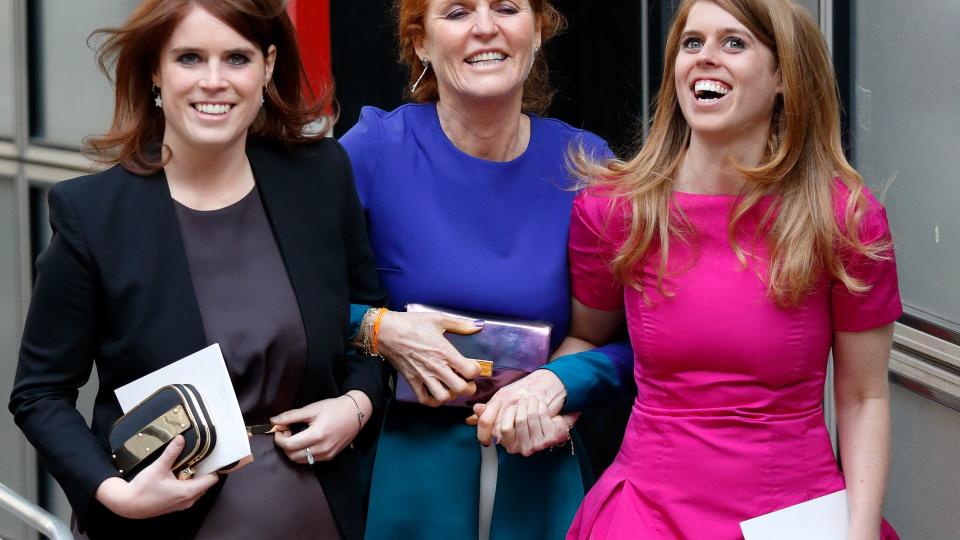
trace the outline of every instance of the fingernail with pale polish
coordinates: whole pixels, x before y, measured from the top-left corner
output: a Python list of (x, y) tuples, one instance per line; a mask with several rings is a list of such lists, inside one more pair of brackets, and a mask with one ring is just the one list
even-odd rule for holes
[(485, 321), (480, 319), (478, 319), (473, 321), (474, 326), (478, 328), (483, 328), (485, 325)]

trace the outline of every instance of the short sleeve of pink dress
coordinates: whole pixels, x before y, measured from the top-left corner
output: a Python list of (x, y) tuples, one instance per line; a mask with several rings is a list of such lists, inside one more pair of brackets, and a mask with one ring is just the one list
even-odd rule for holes
[[(833, 329), (838, 331), (857, 332), (879, 327), (895, 321), (902, 312), (892, 240), (885, 209), (869, 191), (864, 189), (869, 204), (861, 219), (858, 238), (866, 245), (872, 245), (878, 242), (890, 243), (890, 249), (881, 254), (882, 258), (873, 259), (858, 253), (844, 256), (844, 264), (846, 271), (869, 287), (868, 291), (861, 293), (849, 291), (840, 280), (831, 283), (831, 305)], [(837, 202), (837, 219), (842, 224), (845, 207), (849, 194), (844, 185), (836, 181), (838, 193)]]
[[(730, 243), (728, 224), (737, 196), (673, 193), (672, 203), (693, 226), (688, 242), (672, 242), (660, 290), (658, 261), (646, 260), (633, 273), (646, 294), (618, 285), (608, 266), (626, 236), (630, 206), (596, 189), (588, 189), (576, 198), (569, 241), (573, 296), (588, 307), (605, 310), (624, 309), (635, 357), (635, 375), (638, 392), (619, 453), (584, 500), (568, 534), (568, 539), (584, 540), (708, 538), (712, 540), (742, 540), (739, 522), (843, 489), (844, 480), (833, 453), (822, 407), (827, 363), (835, 331), (864, 331), (894, 322), (901, 312), (893, 250), (872, 259), (849, 250), (840, 254), (845, 270), (868, 287), (865, 292), (850, 292), (840, 280), (824, 277), (805, 300), (794, 306), (780, 307), (770, 297), (766, 281), (770, 251), (757, 231), (773, 198), (766, 198), (737, 223), (737, 243), (750, 253), (745, 267)], [(870, 193), (857, 235), (866, 245), (891, 239), (883, 208)], [(842, 224), (849, 193), (841, 181), (834, 182), (837, 220)], [(884, 523), (883, 539), (896, 538), (896, 533)]]
[(613, 199), (596, 188), (589, 188), (580, 193), (575, 200), (572, 212), (569, 241), (569, 251), (572, 293), (578, 301), (590, 308), (609, 311), (623, 309), (623, 287), (613, 276), (610, 265), (623, 232), (622, 220), (618, 222), (614, 221)]

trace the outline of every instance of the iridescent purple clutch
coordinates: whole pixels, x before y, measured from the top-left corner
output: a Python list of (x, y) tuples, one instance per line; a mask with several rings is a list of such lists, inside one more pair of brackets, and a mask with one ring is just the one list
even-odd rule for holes
[[(477, 391), (473, 396), (457, 399), (443, 404), (449, 406), (470, 407), (474, 404), (487, 402), (499, 388), (517, 380), (547, 363), (549, 358), (551, 325), (545, 322), (492, 318), (482, 315), (456, 311), (420, 304), (406, 304), (406, 312), (438, 312), (449, 316), (471, 320), (482, 319), (486, 323), (479, 332), (469, 335), (449, 333), (443, 334), (465, 358), (493, 361), (492, 376), (476, 378)], [(419, 402), (412, 388), (403, 376), (397, 376), (396, 400), (415, 403)]]

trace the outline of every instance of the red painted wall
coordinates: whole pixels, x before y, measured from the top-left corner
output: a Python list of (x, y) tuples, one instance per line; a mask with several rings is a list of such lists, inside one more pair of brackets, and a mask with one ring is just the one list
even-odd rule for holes
[(331, 64), (330, 17), (329, 0), (289, 0), (287, 10), (297, 30), (297, 35), (303, 61), (311, 87), (317, 96), (325, 96), (332, 83)]

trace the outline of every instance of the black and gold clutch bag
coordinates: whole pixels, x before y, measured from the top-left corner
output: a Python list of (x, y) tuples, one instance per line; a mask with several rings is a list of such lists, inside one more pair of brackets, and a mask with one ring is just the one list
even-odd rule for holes
[(113, 425), (109, 438), (113, 461), (118, 470), (125, 479), (130, 480), (144, 468), (157, 459), (167, 445), (178, 435), (183, 435), (185, 442), (184, 448), (174, 464), (173, 471), (180, 479), (191, 478), (194, 473), (192, 468), (212, 451), (216, 442), (216, 431), (205, 406), (201, 395), (192, 384), (174, 384), (162, 387), (118, 419)]

